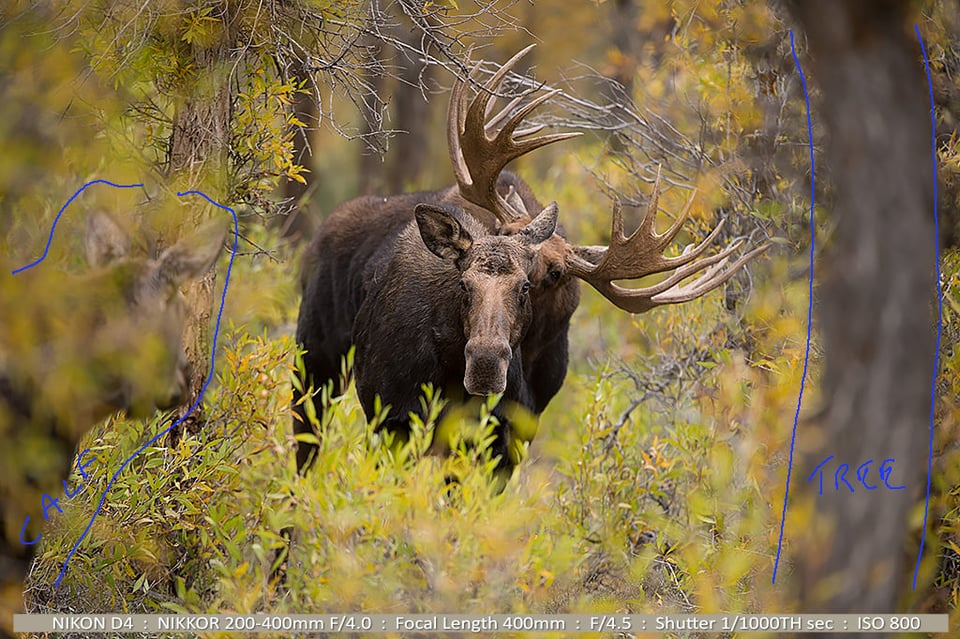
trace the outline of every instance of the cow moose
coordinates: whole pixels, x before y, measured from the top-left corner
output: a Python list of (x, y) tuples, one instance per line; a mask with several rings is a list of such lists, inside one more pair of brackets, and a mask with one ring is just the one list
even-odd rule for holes
[(73, 277), (38, 267), (13, 276), (5, 261), (0, 276), (0, 307), (4, 308), (0, 337), (0, 509), (0, 636), (12, 636), (12, 614), (22, 607), (23, 586), (45, 511), (44, 496), (62, 496), (78, 441), (90, 427), (120, 409), (135, 417), (145, 417), (156, 408), (170, 408), (180, 403), (189, 377), (182, 342), (184, 315), (179, 285), (208, 271), (220, 253), (226, 234), (225, 224), (210, 223), (190, 237), (166, 249), (156, 260), (134, 254), (129, 236), (106, 213), (92, 213), (87, 219), (86, 250), (89, 272)]
[[(499, 458), (496, 471), (509, 475), (520, 459), (509, 415), (517, 405), (538, 416), (561, 387), (568, 367), (568, 323), (579, 302), (579, 280), (584, 280), (624, 311), (638, 314), (660, 305), (687, 302), (717, 288), (767, 246), (755, 248), (728, 265), (728, 257), (743, 243), (739, 240), (712, 256), (698, 259), (722, 230), (722, 221), (703, 241), (672, 258), (662, 254), (682, 228), (693, 198), (665, 232), (657, 233), (659, 174), (643, 221), (634, 233), (625, 237), (620, 207), (614, 205), (611, 243), (608, 247), (571, 245), (557, 224), (557, 204), (541, 205), (521, 178), (503, 170), (510, 161), (540, 147), (579, 135), (573, 132), (537, 136), (542, 126), (519, 127), (526, 116), (557, 93), (552, 90), (524, 103), (529, 92), (516, 98), (491, 117), (491, 105), (507, 73), (532, 46), (512, 57), (469, 99), (471, 85), (477, 85), (480, 63), (452, 88), (447, 125), (448, 149), (458, 185), (443, 190), (382, 197), (359, 197), (339, 205), (323, 223), (304, 256), (301, 275), (302, 299), (295, 338), (304, 351), (303, 391), (294, 389), (294, 430), (297, 435), (314, 432), (303, 410), (304, 394), (330, 382), (333, 394), (342, 393), (341, 358), (355, 345), (355, 380), (359, 399), (368, 420), (374, 418), (377, 397), (391, 410), (378, 427), (406, 437), (410, 413), (421, 413), (421, 384), (430, 383), (452, 402), (501, 393), (491, 454)], [(673, 271), (665, 280), (645, 288), (628, 289), (613, 282)], [(309, 467), (316, 445), (303, 436), (297, 440), (297, 464), (302, 473)]]

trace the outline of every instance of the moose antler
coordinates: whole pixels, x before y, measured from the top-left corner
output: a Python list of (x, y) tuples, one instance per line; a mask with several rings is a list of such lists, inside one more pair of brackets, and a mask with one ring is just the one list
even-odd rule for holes
[[(748, 261), (769, 247), (768, 243), (753, 249), (728, 266), (728, 257), (743, 243), (743, 238), (739, 238), (717, 254), (697, 260), (719, 234), (723, 226), (722, 220), (703, 241), (696, 245), (690, 245), (679, 256), (667, 257), (662, 253), (679, 232), (688, 215), (695, 193), (690, 198), (672, 225), (662, 234), (657, 234), (655, 225), (660, 191), (660, 171), (659, 168), (652, 195), (645, 217), (637, 230), (627, 238), (624, 234), (621, 209), (618, 202), (614, 204), (610, 247), (584, 246), (568, 246), (567, 258), (569, 273), (587, 282), (621, 309), (634, 313), (642, 313), (656, 306), (690, 301), (703, 295), (724, 283)], [(633, 279), (673, 270), (671, 275), (658, 284), (638, 289), (628, 289), (612, 283), (616, 280)], [(682, 281), (701, 270), (699, 277), (682, 286)]]
[[(542, 129), (543, 124), (517, 130), (524, 118), (535, 109), (558, 93), (560, 89), (549, 91), (517, 108), (533, 91), (526, 92), (513, 99), (493, 117), (488, 117), (494, 104), (491, 100), (499, 90), (504, 78), (518, 60), (536, 45), (530, 45), (512, 57), (483, 85), (468, 106), (468, 82), (458, 78), (453, 87), (448, 112), (448, 149), (461, 196), (495, 214), (501, 225), (527, 217), (526, 211), (515, 203), (518, 198), (505, 197), (498, 193), (496, 186), (501, 171), (512, 160), (542, 146), (581, 135), (579, 133), (562, 133), (532, 137)], [(478, 62), (468, 74), (468, 81), (476, 81), (482, 63)]]

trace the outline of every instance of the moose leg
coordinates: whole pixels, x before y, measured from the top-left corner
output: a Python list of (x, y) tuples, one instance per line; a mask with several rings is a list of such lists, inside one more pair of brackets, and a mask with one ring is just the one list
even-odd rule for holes
[(376, 432), (383, 434), (388, 433), (392, 434), (392, 440), (391, 449), (396, 452), (403, 448), (410, 441), (411, 431), (409, 417), (400, 418), (398, 417), (388, 417), (376, 428)]
[[(314, 392), (314, 402), (319, 395), (316, 390), (324, 385), (329, 385), (329, 398), (341, 395), (345, 385), (341, 375), (341, 357), (332, 358), (321, 355), (314, 355), (308, 350), (303, 354), (304, 377), (300, 379), (302, 391), (294, 384), (292, 406), (294, 435), (309, 434), (319, 436), (307, 416), (305, 406), (305, 394)], [(296, 446), (297, 467), (300, 474), (305, 475), (317, 453), (317, 445), (311, 442), (297, 441)], [(325, 406), (315, 405), (318, 414), (323, 410)], [(306, 343), (298, 337), (299, 344)]]

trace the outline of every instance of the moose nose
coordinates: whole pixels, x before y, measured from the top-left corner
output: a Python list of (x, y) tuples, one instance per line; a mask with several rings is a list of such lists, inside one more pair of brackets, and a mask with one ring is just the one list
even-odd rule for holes
[(508, 342), (503, 339), (499, 339), (491, 341), (472, 339), (467, 342), (465, 349), (465, 355), (468, 361), (475, 358), (485, 359), (488, 358), (495, 360), (509, 360), (512, 356), (512, 350)]
[(158, 398), (157, 404), (157, 408), (161, 410), (167, 410), (179, 406), (187, 397), (188, 382), (190, 374), (190, 367), (185, 363), (181, 363), (178, 367), (175, 372), (173, 383), (169, 388), (165, 397)]
[(482, 342), (478, 340), (469, 340), (465, 349), (466, 365), (464, 379), (464, 387), (469, 394), (482, 396), (504, 392), (506, 385), (507, 370), (512, 356), (512, 349), (505, 340), (497, 340), (490, 342)]

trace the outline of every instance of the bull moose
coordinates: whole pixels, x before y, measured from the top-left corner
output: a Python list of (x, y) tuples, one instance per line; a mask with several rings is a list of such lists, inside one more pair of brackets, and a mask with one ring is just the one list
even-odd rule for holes
[(156, 408), (174, 407), (186, 390), (188, 371), (182, 344), (184, 321), (179, 285), (208, 271), (220, 253), (226, 233), (225, 224), (210, 223), (192, 236), (166, 249), (156, 260), (134, 254), (129, 236), (105, 213), (93, 213), (87, 220), (86, 249), (90, 271), (78, 277), (36, 268), (12, 277), (4, 261), (0, 279), (0, 306), (5, 310), (0, 333), (0, 502), (0, 636), (12, 636), (12, 614), (22, 606), (23, 583), (49, 499), (62, 495), (79, 438), (94, 424), (120, 409), (135, 417), (146, 416)]
[[(405, 438), (409, 432), (409, 413), (421, 413), (421, 386), (428, 382), (454, 402), (503, 393), (493, 413), (499, 422), (492, 445), (498, 471), (509, 475), (518, 461), (517, 434), (511, 427), (510, 411), (518, 405), (538, 416), (561, 387), (568, 366), (568, 323), (580, 300), (579, 280), (584, 280), (624, 311), (638, 314), (660, 305), (691, 301), (718, 287), (767, 246), (759, 246), (728, 265), (728, 257), (742, 244), (740, 239), (714, 255), (698, 260), (721, 230), (722, 222), (703, 241), (672, 258), (662, 254), (681, 229), (693, 199), (664, 233), (656, 233), (659, 174), (641, 226), (628, 237), (624, 235), (621, 211), (615, 204), (609, 247), (572, 245), (557, 224), (558, 204), (541, 205), (524, 181), (503, 169), (512, 160), (542, 146), (580, 135), (572, 132), (537, 136), (542, 126), (519, 128), (525, 117), (557, 93), (552, 90), (524, 103), (529, 93), (517, 97), (493, 116), (490, 107), (507, 73), (532, 46), (511, 57), (469, 100), (471, 86), (479, 84), (480, 64), (453, 85), (447, 121), (448, 149), (458, 185), (443, 190), (382, 197), (359, 197), (339, 205), (323, 223), (304, 256), (300, 282), (303, 295), (295, 337), (304, 351), (303, 391), (294, 389), (294, 430), (298, 435), (313, 432), (303, 408), (304, 394), (329, 382), (335, 395), (342, 393), (341, 358), (355, 345), (355, 379), (359, 399), (368, 420), (374, 418), (378, 398), (391, 409), (379, 426)], [(645, 288), (628, 289), (613, 282), (673, 271), (665, 280)], [(297, 463), (301, 472), (308, 468), (317, 445), (300, 436), (297, 443)]]

